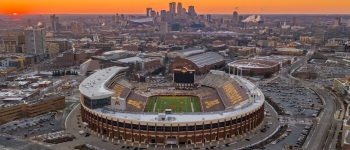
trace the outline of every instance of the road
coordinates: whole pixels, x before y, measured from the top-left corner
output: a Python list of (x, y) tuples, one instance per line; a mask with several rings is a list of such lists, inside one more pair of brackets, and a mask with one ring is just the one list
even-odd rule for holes
[(323, 102), (324, 109), (319, 118), (313, 133), (310, 133), (310, 134), (305, 143), (303, 146), (303, 149), (313, 150), (317, 150), (324, 149), (326, 146), (325, 150), (329, 148), (324, 144), (326, 141), (327, 137), (332, 135), (331, 132), (328, 132), (331, 126), (334, 121), (334, 117), (333, 117), (336, 110), (336, 105), (334, 101), (334, 97), (325, 90), (322, 86), (317, 84), (299, 80), (291, 76), (290, 73), (292, 73), (301, 66), (306, 64), (308, 59), (313, 55), (314, 51), (315, 50), (310, 50), (306, 55), (287, 69), (283, 70), (282, 71), (280, 75), (285, 78), (287, 78), (293, 80), (297, 80), (301, 82), (304, 87), (312, 89), (319, 95)]

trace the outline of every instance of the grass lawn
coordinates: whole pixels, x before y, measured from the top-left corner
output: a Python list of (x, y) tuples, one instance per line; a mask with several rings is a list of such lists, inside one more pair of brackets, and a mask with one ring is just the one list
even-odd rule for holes
[[(198, 98), (194, 97), (186, 96), (161, 96), (157, 97), (154, 97), (150, 98), (147, 104), (145, 112), (163, 112), (166, 110), (164, 109), (172, 109), (173, 114), (174, 113), (183, 112), (192, 112), (191, 99), (192, 98), (193, 107), (195, 112), (201, 112), (200, 102), (199, 102)], [(153, 111), (154, 107), (155, 105), (155, 110)]]

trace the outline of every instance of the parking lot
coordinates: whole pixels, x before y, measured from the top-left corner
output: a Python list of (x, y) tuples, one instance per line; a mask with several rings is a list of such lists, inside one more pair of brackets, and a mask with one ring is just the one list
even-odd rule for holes
[(274, 150), (281, 149), (286, 146), (292, 146), (299, 147), (302, 143), (303, 139), (306, 138), (307, 131), (308, 131), (310, 126), (305, 125), (301, 124), (297, 124), (293, 125), (288, 125), (289, 127), (286, 133), (281, 136), (281, 137), (267, 145), (266, 144), (266, 149), (271, 150), (269, 149)]
[(295, 88), (295, 89), (288, 87), (284, 87), (272, 85), (261, 85), (260, 87), (266, 96), (268, 97), (278, 105), (285, 113), (286, 114), (291, 116), (292, 117), (304, 118), (315, 117), (318, 115), (318, 111), (321, 105), (321, 101), (316, 94), (312, 91), (307, 89), (301, 88)]
[(4, 133), (8, 134), (12, 136), (23, 137), (29, 137), (38, 135), (42, 134), (46, 134), (52, 132), (63, 130), (62, 123), (62, 113), (57, 113), (59, 114), (55, 115), (48, 114), (33, 118), (20, 120), (11, 122), (0, 126), (1, 128), (1, 132)]

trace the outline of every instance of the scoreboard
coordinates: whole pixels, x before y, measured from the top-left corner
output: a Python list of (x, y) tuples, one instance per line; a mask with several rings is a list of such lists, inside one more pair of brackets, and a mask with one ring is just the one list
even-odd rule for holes
[(190, 70), (184, 67), (185, 68), (179, 69), (174, 69), (174, 73), (173, 77), (174, 83), (181, 83), (194, 84), (195, 80), (194, 81), (195, 77), (195, 70)]

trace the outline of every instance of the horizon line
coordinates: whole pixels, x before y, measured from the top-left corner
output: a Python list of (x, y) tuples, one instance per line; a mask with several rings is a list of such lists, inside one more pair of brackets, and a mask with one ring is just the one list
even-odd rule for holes
[[(117, 14), (132, 15), (144, 15), (146, 14), (140, 13), (40, 13), (36, 13), (30, 14), (32, 13), (24, 14), (18, 14), (17, 12), (17, 15), (50, 15), (54, 14), (61, 15), (113, 15)], [(349, 15), (350, 17), (350, 14), (348, 13), (260, 13), (262, 14), (256, 13), (243, 13), (238, 15), (250, 15), (254, 14), (259, 15)], [(232, 15), (233, 11), (232, 13), (199, 13), (196, 15)], [(0, 15), (14, 15), (12, 14), (1, 14), (0, 12)]]

